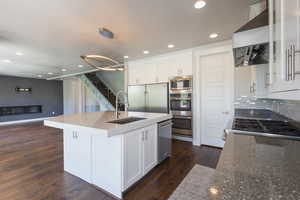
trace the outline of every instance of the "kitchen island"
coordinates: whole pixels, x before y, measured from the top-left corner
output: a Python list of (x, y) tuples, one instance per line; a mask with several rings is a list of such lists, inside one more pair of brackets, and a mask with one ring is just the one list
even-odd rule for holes
[(157, 127), (157, 123), (171, 119), (173, 115), (167, 114), (132, 112), (121, 112), (120, 117), (121, 121), (115, 121), (115, 112), (111, 111), (106, 112), (82, 113), (71, 115), (65, 115), (45, 120), (44, 123), (47, 126), (63, 129), (64, 139), (64, 170), (88, 182), (120, 199), (122, 198), (122, 193), (139, 180), (157, 165), (158, 138)]

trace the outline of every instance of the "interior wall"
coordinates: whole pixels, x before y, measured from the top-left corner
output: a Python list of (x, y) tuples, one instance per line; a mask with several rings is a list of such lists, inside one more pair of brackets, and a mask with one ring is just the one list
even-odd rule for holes
[(116, 94), (119, 90), (124, 90), (124, 72), (122, 71), (113, 72), (109, 71), (98, 71), (96, 74), (107, 86), (108, 87)]
[[(37, 105), (42, 105), (42, 113), (32, 114), (16, 115), (4, 116), (0, 117), (0, 122), (4, 122), (20, 120), (25, 120), (39, 118), (49, 117), (58, 115), (63, 114), (63, 86), (62, 81), (52, 81), (37, 79), (25, 78), (6, 76), (0, 76), (0, 106), (14, 106)], [(16, 93), (15, 90), (16, 87), (27, 88), (32, 88), (32, 93)]]
[(64, 104), (64, 114), (73, 114), (83, 112), (96, 112), (101, 110), (100, 104), (90, 91), (81, 82), (79, 78), (68, 78), (63, 80), (64, 96), (63, 94)]

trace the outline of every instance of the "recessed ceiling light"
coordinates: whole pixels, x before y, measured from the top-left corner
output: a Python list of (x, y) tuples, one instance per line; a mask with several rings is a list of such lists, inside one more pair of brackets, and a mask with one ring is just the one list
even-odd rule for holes
[(174, 48), (174, 45), (173, 44), (169, 44), (168, 47), (169, 48)]
[(130, 57), (128, 56), (124, 56), (124, 59), (128, 59)]
[(218, 190), (216, 188), (212, 187), (210, 187), (209, 190), (211, 194), (216, 195), (218, 194)]
[(41, 78), (43, 76), (41, 75), (37, 75), (37, 77)]
[(48, 72), (48, 75), (53, 75), (53, 73), (52, 72)]
[(194, 6), (196, 9), (200, 9), (204, 7), (205, 7), (206, 3), (205, 1), (201, 0), (197, 0), (194, 5)]
[(149, 51), (146, 50), (142, 53), (146, 54), (149, 54)]
[(79, 68), (82, 68), (84, 66), (82, 65), (78, 65)]
[(218, 34), (216, 33), (212, 33), (212, 35), (211, 33), (209, 37), (212, 39), (219, 37), (218, 36)]
[(2, 62), (9, 63), (13, 62), (12, 61), (8, 59), (4, 59), (3, 61), (2, 59)]
[(66, 72), (67, 70), (66, 69), (62, 69), (61, 71)]
[(16, 52), (16, 55), (19, 56), (23, 56), (25, 54), (21, 52)]

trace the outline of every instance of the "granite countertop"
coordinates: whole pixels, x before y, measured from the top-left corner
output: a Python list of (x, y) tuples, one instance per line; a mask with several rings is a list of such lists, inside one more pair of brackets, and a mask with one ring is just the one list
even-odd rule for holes
[(214, 200), (300, 200), (300, 158), (299, 154), (300, 150), (300, 141), (268, 138), (259, 136), (253, 136), (229, 134), (227, 137), (226, 143), (222, 153), (216, 170), (208, 190), (207, 191), (207, 199)]
[(120, 119), (130, 117), (137, 117), (146, 118), (146, 119), (126, 124), (120, 124), (108, 123), (108, 121), (115, 120), (115, 111), (107, 111), (105, 112), (97, 112), (81, 113), (69, 115), (63, 115), (56, 117), (50, 118), (44, 121), (44, 125), (48, 126), (62, 129), (69, 128), (73, 128), (78, 129), (82, 128), (89, 129), (91, 132), (107, 134), (108, 137), (121, 134), (136, 129), (144, 127), (148, 125), (154, 124), (161, 121), (167, 120), (172, 118), (171, 114), (152, 113), (136, 112), (120, 112)]

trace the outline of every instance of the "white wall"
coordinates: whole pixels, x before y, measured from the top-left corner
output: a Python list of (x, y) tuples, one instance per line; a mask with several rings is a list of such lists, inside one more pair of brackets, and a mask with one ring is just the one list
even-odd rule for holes
[(124, 72), (122, 71), (113, 72), (109, 71), (99, 71), (96, 73), (103, 83), (116, 94), (119, 90), (124, 90)]
[(99, 102), (97, 101), (89, 90), (89, 89), (84, 86), (81, 82), (79, 78), (68, 78), (63, 80), (64, 101), (64, 114), (72, 114), (82, 112), (93, 112), (101, 110)]

